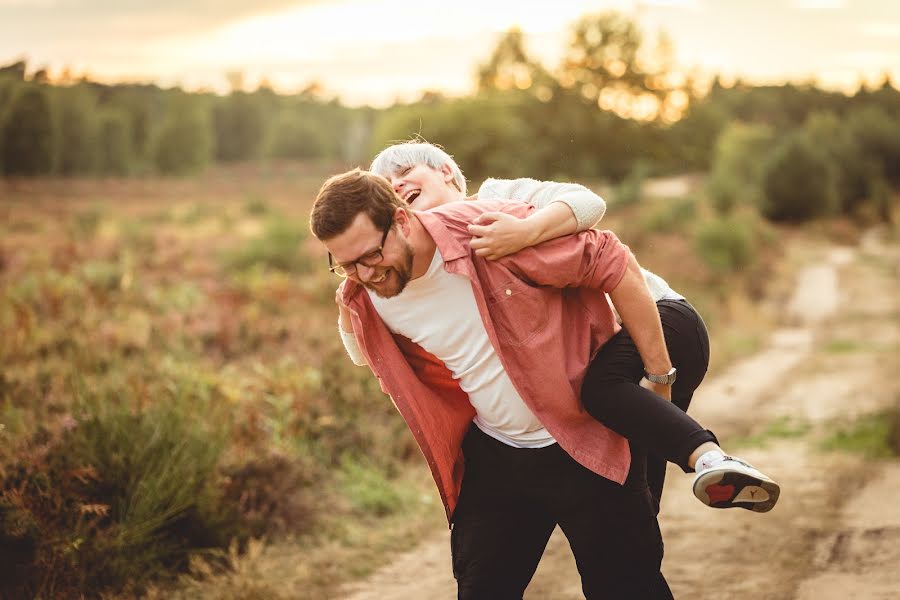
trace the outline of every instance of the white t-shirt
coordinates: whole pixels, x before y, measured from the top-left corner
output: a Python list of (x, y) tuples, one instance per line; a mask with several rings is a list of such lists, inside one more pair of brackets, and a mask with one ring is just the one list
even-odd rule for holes
[(421, 277), (411, 280), (400, 294), (391, 298), (383, 298), (367, 290), (374, 306), (389, 330), (406, 337), (442, 361), (468, 396), (477, 413), (474, 422), (483, 432), (508, 445), (523, 448), (545, 447), (556, 442), (526, 405), (506, 373), (497, 354), (490, 341), (476, 303), (470, 280), (464, 276), (446, 272), (444, 262), (437, 248), (433, 259), (426, 273)]

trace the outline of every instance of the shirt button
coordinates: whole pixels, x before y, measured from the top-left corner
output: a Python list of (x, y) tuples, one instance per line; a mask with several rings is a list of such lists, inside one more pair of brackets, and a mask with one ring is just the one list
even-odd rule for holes
[(506, 295), (511, 295), (512, 293), (511, 289), (506, 289), (505, 292)]

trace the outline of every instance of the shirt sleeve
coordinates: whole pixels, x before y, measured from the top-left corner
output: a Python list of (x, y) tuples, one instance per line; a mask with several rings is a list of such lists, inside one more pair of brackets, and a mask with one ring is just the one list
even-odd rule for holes
[(559, 288), (576, 287), (590, 288), (610, 292), (618, 286), (627, 268), (630, 251), (611, 231), (599, 231), (594, 229), (552, 240), (519, 251), (495, 261), (507, 268), (518, 277), (534, 285)]
[(340, 323), (338, 323), (338, 330), (345, 349), (353, 363), (358, 366), (364, 366), (368, 364), (360, 349), (354, 333), (344, 331), (344, 329), (340, 327)]
[(512, 179), (489, 179), (484, 182), (478, 192), (478, 199), (503, 199), (529, 203), (539, 210), (555, 202), (563, 202), (572, 210), (577, 222), (577, 231), (583, 231), (592, 227), (603, 218), (606, 210), (606, 203), (601, 197), (582, 185), (571, 183), (549, 182), (526, 178)]

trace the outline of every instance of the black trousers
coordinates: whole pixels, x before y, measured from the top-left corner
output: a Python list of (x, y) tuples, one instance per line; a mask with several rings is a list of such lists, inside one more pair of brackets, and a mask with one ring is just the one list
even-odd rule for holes
[(462, 600), (520, 600), (533, 575), (554, 527), (558, 524), (568, 538), (581, 576), (584, 595), (588, 599), (667, 599), (673, 597), (660, 570), (663, 547), (654, 504), (644, 477), (644, 458), (636, 445), (632, 451), (632, 471), (623, 487), (581, 466), (556, 444), (541, 449), (521, 449), (508, 446), (486, 435), (473, 425), (464, 441), (465, 471), (459, 502), (454, 513), (451, 537), (453, 572), (458, 584), (458, 597)]
[(670, 402), (641, 387), (639, 383), (644, 374), (643, 363), (633, 340), (624, 328), (602, 348), (591, 364), (582, 389), (582, 403), (590, 414), (643, 450), (647, 454), (646, 477), (652, 495), (658, 504), (661, 497), (667, 461), (675, 463), (688, 473), (687, 458), (700, 444), (709, 441), (718, 443), (715, 436), (686, 414), (694, 392), (704, 378), (709, 362), (709, 336), (703, 320), (694, 308), (685, 300), (661, 300), (657, 304), (671, 361), (678, 371)]

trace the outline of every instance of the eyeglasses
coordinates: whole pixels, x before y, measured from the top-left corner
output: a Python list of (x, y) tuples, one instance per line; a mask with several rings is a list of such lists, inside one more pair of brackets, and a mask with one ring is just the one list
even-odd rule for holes
[(334, 263), (332, 255), (328, 252), (329, 266), (329, 270), (334, 273), (342, 277), (348, 277), (354, 275), (357, 271), (357, 265), (363, 265), (369, 267), (373, 267), (379, 264), (383, 261), (384, 257), (382, 252), (388, 235), (392, 226), (392, 220), (384, 232), (379, 247), (355, 260), (347, 263)]

